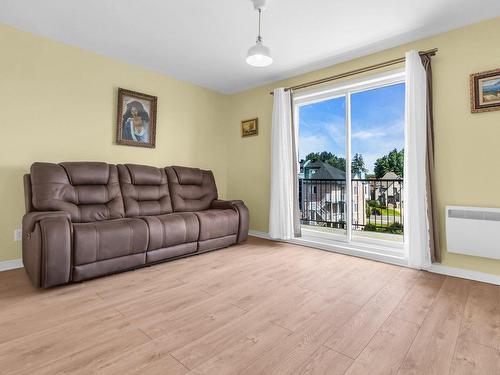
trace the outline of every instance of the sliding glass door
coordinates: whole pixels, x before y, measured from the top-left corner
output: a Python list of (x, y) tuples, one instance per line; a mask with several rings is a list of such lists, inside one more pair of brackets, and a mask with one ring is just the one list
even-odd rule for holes
[(299, 185), (299, 205), (302, 225), (310, 226), (317, 230), (343, 237), (347, 236), (346, 160), (346, 97), (343, 95), (300, 106), (298, 115), (299, 119), (299, 158), (300, 162)]
[(299, 158), (300, 162), (299, 185), (299, 206), (303, 232), (346, 242), (364, 242), (403, 243), (404, 200), (404, 111), (405, 93), (404, 76), (400, 71), (389, 74), (300, 94), (295, 96), (295, 119), (299, 129)]

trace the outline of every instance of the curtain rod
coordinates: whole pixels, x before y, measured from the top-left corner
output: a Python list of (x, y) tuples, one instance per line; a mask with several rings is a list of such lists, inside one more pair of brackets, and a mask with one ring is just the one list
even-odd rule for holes
[[(395, 65), (401, 63), (405, 61), (405, 56), (400, 58), (394, 59), (383, 62), (343, 73), (308, 82), (301, 84), (285, 88), (285, 91), (302, 89), (316, 85), (322, 84), (328, 82), (355, 75), (371, 71), (385, 67)], [(420, 51), (419, 55), (424, 55), (433, 56), (437, 53), (438, 49), (434, 48), (426, 51)], [(271, 92), (269, 93), (272, 95), (275, 93)]]

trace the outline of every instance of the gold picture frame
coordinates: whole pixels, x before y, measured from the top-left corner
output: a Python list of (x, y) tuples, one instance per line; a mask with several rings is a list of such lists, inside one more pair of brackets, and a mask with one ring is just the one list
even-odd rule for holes
[(250, 119), (241, 121), (241, 137), (245, 137), (254, 136), (258, 135), (258, 118), (254, 118)]
[(476, 113), (494, 111), (500, 110), (500, 69), (487, 71), (473, 74), (470, 75), (470, 92), (471, 112)]
[(124, 145), (140, 147), (155, 148), (156, 142), (156, 125), (157, 97), (134, 91), (118, 88), (118, 102), (116, 128), (116, 143), (120, 145)]

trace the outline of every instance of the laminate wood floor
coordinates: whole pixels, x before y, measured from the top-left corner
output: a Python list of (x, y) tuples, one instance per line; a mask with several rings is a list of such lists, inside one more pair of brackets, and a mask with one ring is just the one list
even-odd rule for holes
[(438, 275), (294, 245), (251, 238), (244, 244), (201, 255), (90, 281), (46, 290), (36, 290), (31, 287), (22, 269), (0, 273), (0, 374), (217, 374), (322, 374), (335, 375), (418, 374), (427, 375), (461, 374), (500, 375), (500, 287), (466, 280)]

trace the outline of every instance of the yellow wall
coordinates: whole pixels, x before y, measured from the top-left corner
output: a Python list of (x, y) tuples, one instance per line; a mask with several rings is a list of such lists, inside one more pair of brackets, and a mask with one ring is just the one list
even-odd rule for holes
[[(318, 71), (244, 92), (230, 97), (228, 130), (229, 142), (228, 194), (245, 200), (251, 211), (251, 228), (258, 231), (268, 232), (268, 222), (270, 171), (270, 138), (272, 99), (268, 92), (274, 88), (287, 86), (343, 72), (401, 56), (410, 49), (424, 50), (436, 47), (440, 49), (433, 61), (434, 79), (435, 133), (437, 184), (437, 195), (440, 214), (444, 212), (445, 205), (485, 206), (500, 207), (500, 112), (471, 114), (469, 103), (469, 74), (500, 67), (500, 18), (491, 20), (337, 65)], [(441, 233), (443, 241), (443, 264), (472, 270), (500, 275), (500, 261), (446, 253), (444, 223), (441, 219)], [(239, 120), (259, 116), (259, 136), (242, 139), (239, 135)]]
[[(0, 25), (0, 44), (2, 51), (0, 61), (0, 195), (0, 261), (20, 258), (20, 242), (13, 242), (13, 230), (19, 228), (24, 208), (21, 178), (33, 161), (101, 160), (113, 163), (130, 162), (162, 166), (176, 164), (205, 167), (214, 170), (221, 197), (244, 199), (251, 211), (251, 229), (268, 232), (270, 138), (272, 99), (268, 92), (276, 87), (288, 86), (402, 56), (409, 49), (422, 50), (437, 47), (439, 51), (433, 62), (434, 73), (437, 189), (440, 214), (447, 204), (500, 207), (500, 112), (470, 114), (468, 74), (500, 67), (500, 18), (495, 19), (296, 77), (230, 96), (224, 96), (188, 83)], [(117, 86), (158, 96), (157, 148), (153, 150), (114, 145)], [(444, 242), (444, 221), (441, 221), (445, 265), (500, 275), (500, 261), (448, 254)], [(259, 116), (259, 136), (242, 139), (240, 135), (240, 120)]]
[[(215, 174), (221, 196), (226, 197), (226, 179), (227, 166), (225, 147), (226, 140), (223, 125), (220, 119), (226, 97), (209, 90), (104, 57), (0, 25), (0, 262), (21, 257), (21, 243), (12, 241), (15, 228), (20, 228), (24, 207), (22, 176), (34, 161), (96, 160), (114, 163), (129, 162), (159, 166), (174, 165), (198, 166), (212, 169)], [(157, 137), (157, 149), (150, 149), (115, 145), (116, 99), (118, 86), (158, 96)]]

